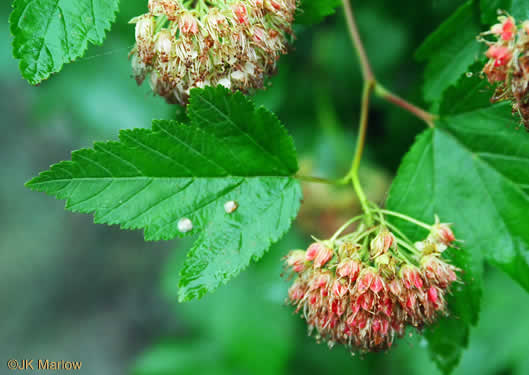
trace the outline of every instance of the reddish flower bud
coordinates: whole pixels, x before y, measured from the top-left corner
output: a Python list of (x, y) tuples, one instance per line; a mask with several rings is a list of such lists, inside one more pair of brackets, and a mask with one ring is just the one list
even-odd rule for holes
[(447, 279), (449, 283), (454, 282), (457, 280), (457, 276), (453, 269), (449, 267), (447, 270)]
[(384, 283), (382, 277), (375, 275), (375, 276), (371, 285), (370, 288), (373, 293), (377, 294), (382, 290), (384, 289)]
[(393, 303), (390, 298), (386, 298), (381, 304), (381, 311), (386, 315), (389, 317), (393, 316), (392, 315), (393, 309)]
[(431, 286), (428, 290), (428, 297), (429, 301), (433, 303), (435, 305), (437, 302), (438, 295), (437, 290), (434, 286)]
[(331, 311), (339, 317), (344, 314), (346, 305), (343, 299), (334, 299), (332, 302), (331, 307)]
[(362, 294), (363, 293), (369, 289), (373, 281), (375, 276), (374, 272), (370, 269), (365, 269), (360, 275), (357, 281), (357, 289), (358, 293)]
[(197, 34), (199, 30), (197, 19), (190, 13), (184, 13), (180, 18), (180, 24), (179, 22), (180, 31), (184, 34)]
[(395, 238), (393, 234), (385, 229), (380, 232), (377, 235), (371, 242), (370, 249), (372, 257), (376, 257), (381, 255), (387, 252), (395, 242)]
[(406, 301), (406, 306), (409, 310), (413, 310), (415, 306), (416, 302), (416, 295), (412, 293), (410, 293)]
[(327, 272), (320, 272), (314, 275), (309, 283), (309, 288), (310, 290), (321, 289), (326, 289), (331, 283), (332, 276)]
[(373, 331), (375, 332), (379, 332), (381, 329), (381, 325), (382, 327), (381, 321), (377, 318), (376, 317), (373, 321), (372, 326)]
[(421, 289), (423, 285), (423, 281), (420, 275), (419, 270), (414, 266), (406, 265), (401, 268), (401, 277), (403, 278), (404, 284), (407, 289), (411, 289), (414, 285), (417, 289)]
[(316, 293), (312, 292), (311, 294), (310, 292), (309, 298), (308, 300), (309, 304), (314, 305), (318, 305), (320, 302), (320, 296)]
[(267, 34), (266, 33), (262, 28), (258, 27), (257, 26), (254, 30), (254, 34), (253, 37), (254, 41), (259, 42), (263, 42), (267, 38)]
[(291, 302), (296, 303), (300, 301), (305, 295), (305, 289), (304, 285), (300, 282), (296, 281), (289, 289), (288, 291), (288, 295)]
[(414, 281), (413, 279), (414, 284), (417, 289), (421, 289), (423, 285), (423, 280), (421, 276), (420, 275), (419, 271), (416, 271), (414, 274)]
[(359, 304), (362, 308), (363, 309), (367, 311), (372, 311), (375, 301), (375, 295), (369, 292), (360, 295), (357, 300), (357, 304)]
[(429, 281), (439, 285), (440, 287), (445, 288), (453, 282), (457, 280), (457, 276), (455, 272), (456, 268), (446, 263), (442, 260), (436, 255), (431, 255), (424, 257), (421, 261), (421, 268), (425, 276)]
[(280, 10), (281, 9), (281, 5), (276, 1), (274, 0), (270, 0), (270, 3), (272, 7), (276, 10)]
[(364, 314), (360, 313), (353, 319), (352, 324), (352, 326), (357, 327), (355, 328), (361, 329), (365, 328), (367, 325), (367, 316)]
[(233, 12), (236, 17), (236, 18), (240, 24), (244, 24), (248, 23), (248, 15), (247, 10), (244, 4), (240, 3), (232, 5)]
[(391, 293), (395, 296), (399, 297), (402, 295), (403, 291), (403, 285), (401, 280), (396, 278), (389, 283), (388, 287)]
[(509, 17), (503, 22), (502, 27), (502, 31), (501, 36), (504, 41), (508, 41), (511, 40), (516, 32), (516, 26), (513, 17)]
[(314, 260), (314, 267), (319, 268), (325, 265), (333, 256), (333, 251), (329, 248), (328, 248), (324, 246), (322, 247), (321, 247), (319, 252)]
[(320, 251), (320, 249), (324, 247), (324, 245), (320, 243), (316, 242), (317, 243), (312, 243), (309, 247), (306, 252), (306, 259), (307, 261), (311, 261), (314, 260)]
[(290, 252), (286, 258), (286, 262), (288, 266), (292, 268), (295, 272), (299, 272), (298, 273), (303, 271), (305, 267), (305, 251), (301, 250), (295, 250)]
[(338, 298), (342, 298), (347, 292), (347, 288), (344, 286), (340, 280), (336, 279), (333, 284), (332, 289), (333, 295)]
[(356, 280), (357, 277), (360, 269), (360, 266), (358, 262), (354, 260), (346, 260), (346, 261), (339, 263), (336, 269), (336, 272), (339, 277), (348, 278), (352, 281)]
[(389, 327), (389, 322), (387, 320), (383, 319), (380, 321), (382, 322), (381, 333), (382, 335), (386, 335), (388, 333)]
[(486, 53), (486, 56), (494, 60), (494, 66), (496, 67), (503, 66), (509, 63), (512, 57), (512, 53), (510, 49), (504, 46), (492, 45)]
[[(449, 224), (444, 223), (440, 223), (438, 217), (436, 217), (436, 224), (433, 225), (430, 235), (434, 242), (440, 243), (446, 246), (450, 246), (456, 239), (451, 229)], [(501, 52), (499, 52), (499, 55), (494, 55), (496, 59), (501, 56)], [(495, 53), (497, 52), (492, 51)]]

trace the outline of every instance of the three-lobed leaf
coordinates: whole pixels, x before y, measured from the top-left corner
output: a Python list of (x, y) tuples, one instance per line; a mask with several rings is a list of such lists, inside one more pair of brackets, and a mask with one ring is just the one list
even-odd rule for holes
[(119, 4), (119, 0), (14, 0), (12, 13), (9, 20), (11, 32), (14, 37), (13, 42), (13, 51), (14, 57), (20, 60), (20, 69), (23, 77), (32, 84), (37, 84), (46, 79), (53, 73), (60, 71), (64, 64), (73, 61), (84, 54), (89, 44), (101, 44), (115, 17)]
[[(448, 114), (442, 117), (435, 129), (424, 131), (403, 161), (388, 198), (388, 207), (425, 221), (431, 221), (434, 214), (438, 214), (442, 220), (453, 223), (456, 236), (462, 239), (461, 250), (450, 250), (447, 254), (462, 270), (463, 285), (457, 286), (449, 305), (458, 322), (442, 323), (440, 328), (429, 333), (427, 337), (431, 344), (430, 350), (441, 369), (448, 372), (457, 364), (456, 360), (467, 340), (462, 333), (467, 331), (468, 324), (475, 324), (479, 308), (480, 295), (481, 261), (483, 257), (500, 268), (527, 290), (529, 290), (529, 233), (524, 218), (529, 210), (529, 137), (522, 131), (518, 130), (507, 103), (493, 106), (486, 106), (484, 97), (477, 96), (473, 102), (470, 98), (461, 108), (462, 112)], [(461, 82), (462, 87), (453, 87), (453, 92), (461, 92), (471, 88), (471, 84)], [(446, 97), (441, 108), (453, 109), (452, 98)], [(443, 329), (448, 325), (458, 325), (460, 329)], [(445, 344), (453, 336), (451, 345)], [(474, 84), (479, 86), (481, 82), (474, 80)]]
[[(180, 281), (180, 299), (185, 300), (199, 297), (235, 276), (253, 260), (259, 259), (273, 242), (277, 241), (288, 229), (299, 208), (301, 196), (299, 184), (293, 177), (297, 170), (296, 154), (292, 140), (274, 115), (262, 108), (257, 109), (241, 93), (231, 94), (226, 89), (219, 87), (192, 91), (190, 104), (188, 108), (189, 124), (183, 124), (172, 121), (154, 121), (152, 129), (121, 130), (119, 142), (96, 143), (93, 149), (85, 149), (74, 152), (71, 159), (55, 165), (26, 184), (32, 189), (45, 192), (66, 201), (66, 208), (74, 212), (93, 213), (95, 223), (118, 224), (124, 229), (143, 229), (147, 240), (166, 240), (185, 235), (200, 233), (184, 264)], [(182, 234), (179, 222), (187, 217), (193, 224), (191, 231)], [(234, 200), (238, 207), (233, 213), (226, 212), (224, 204)]]

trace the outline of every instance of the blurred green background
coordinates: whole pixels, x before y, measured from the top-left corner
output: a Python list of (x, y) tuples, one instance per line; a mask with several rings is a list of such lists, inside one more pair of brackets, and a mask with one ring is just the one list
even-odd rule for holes
[[(151, 119), (176, 117), (177, 109), (152, 96), (147, 86), (137, 87), (132, 77), (127, 56), (134, 42), (133, 27), (126, 22), (146, 9), (146, 0), (123, 1), (118, 18), (103, 47), (91, 47), (84, 58), (66, 66), (63, 71), (38, 87), (32, 87), (20, 78), (11, 50), (7, 19), (11, 2), (3, 2), (0, 11), (4, 21), (0, 30), (1, 147), (0, 222), (3, 234), (0, 238), (0, 359), (39, 359), (83, 361), (82, 374), (176, 375), (181, 374), (439, 374), (427, 354), (426, 342), (418, 335), (403, 338), (391, 352), (353, 357), (340, 346), (331, 350), (307, 336), (305, 324), (284, 303), (289, 282), (281, 277), (281, 258), (289, 249), (307, 246), (311, 234), (323, 236), (333, 232), (343, 221), (359, 210), (351, 190), (337, 190), (319, 185), (304, 185), (305, 202), (292, 232), (272, 248), (259, 264), (254, 264), (238, 278), (200, 301), (180, 305), (176, 301), (178, 270), (193, 239), (145, 244), (141, 232), (122, 232), (118, 228), (92, 224), (91, 217), (63, 211), (63, 203), (25, 189), (23, 183), (53, 163), (70, 157), (70, 150), (90, 146), (94, 140), (116, 139), (119, 128), (149, 127)], [(297, 40), (288, 56), (281, 58), (278, 75), (272, 78), (268, 89), (257, 94), (255, 101), (277, 113), (294, 137), (304, 171), (323, 177), (339, 177), (346, 171), (353, 152), (362, 78), (340, 12), (314, 28), (297, 27)], [(377, 75), (387, 87), (420, 104), (421, 66), (413, 62), (413, 50), (461, 3), (455, 0), (372, 0), (355, 6), (361, 32)], [(497, 270), (486, 268), (482, 313), (456, 374), (502, 375), (529, 374), (529, 298), (520, 288)], [(382, 202), (403, 154), (424, 125), (407, 114), (376, 99), (370, 114), (369, 140), (362, 175), (372, 200)], [(0, 374), (8, 373), (1, 363)]]

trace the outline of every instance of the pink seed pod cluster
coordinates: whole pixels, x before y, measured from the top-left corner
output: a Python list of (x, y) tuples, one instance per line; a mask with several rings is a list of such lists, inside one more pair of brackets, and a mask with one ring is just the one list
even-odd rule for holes
[(522, 122), (529, 132), (529, 21), (525, 21), (520, 24), (511, 16), (506, 14), (498, 17), (499, 22), (491, 27), (488, 31), (481, 34), (478, 40), (487, 44), (488, 48), (485, 54), (488, 60), (483, 69), (489, 83), (497, 85), (490, 102), (512, 101), (512, 112), (520, 116)]
[(262, 88), (266, 77), (274, 73), (279, 55), (287, 53), (287, 38), (294, 35), (291, 28), (298, 0), (199, 0), (192, 2), (177, 0), (149, 0), (149, 12), (130, 21), (136, 25), (136, 45), (131, 54), (133, 73), (139, 85), (150, 75), (150, 85), (155, 93), (166, 98), (169, 103), (178, 103), (184, 106), (188, 101), (191, 88), (221, 85), (233, 90), (247, 91), (254, 88)]
[[(374, 230), (363, 230), (353, 236), (346, 236), (341, 240), (316, 242), (311, 244), (306, 251), (300, 250), (291, 251), (285, 258), (285, 266), (291, 271), (295, 278), (288, 292), (287, 302), (295, 307), (295, 311), (305, 319), (309, 327), (309, 333), (315, 330), (317, 340), (326, 341), (331, 348), (335, 343), (347, 345), (353, 351), (363, 352), (385, 350), (391, 347), (395, 338), (403, 335), (407, 326), (421, 328), (436, 321), (438, 315), (447, 314), (446, 296), (452, 284), (458, 280), (457, 274), (459, 270), (442, 259), (441, 252), (453, 244), (455, 238), (448, 224), (436, 223), (427, 238), (417, 245), (423, 249), (411, 254), (399, 245), (401, 240), (382, 225)], [(371, 236), (371, 242), (366, 240)]]

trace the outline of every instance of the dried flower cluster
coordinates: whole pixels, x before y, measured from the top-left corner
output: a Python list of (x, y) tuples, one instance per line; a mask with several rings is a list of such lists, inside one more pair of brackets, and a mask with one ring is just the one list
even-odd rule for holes
[(447, 312), (445, 297), (452, 283), (457, 280), (457, 268), (444, 261), (440, 254), (456, 240), (448, 225), (436, 222), (425, 240), (414, 245), (408, 243), (391, 232), (382, 224), (369, 228), (362, 226), (356, 232), (341, 239), (312, 243), (306, 251), (300, 250), (291, 251), (286, 258), (286, 266), (297, 275), (288, 293), (288, 300), (308, 323), (310, 332), (316, 328), (318, 340), (322, 339), (331, 346), (337, 343), (348, 345), (352, 351), (376, 351), (390, 348), (395, 338), (403, 335), (407, 325), (420, 328), (435, 321), (438, 315)]
[(150, 73), (150, 83), (153, 91), (171, 103), (187, 104), (190, 89), (198, 87), (222, 85), (233, 90), (247, 91), (251, 88), (262, 88), (265, 77), (275, 72), (277, 59), (286, 52), (288, 35), (293, 35), (291, 26), (296, 8), (296, 0), (149, 0), (149, 12), (130, 21), (136, 24), (136, 46), (131, 53), (134, 76), (140, 85)]
[[(489, 45), (486, 55), (489, 59), (483, 70), (489, 82), (496, 85), (494, 96), (490, 99), (493, 103), (507, 100), (512, 101), (512, 112), (520, 116), (522, 122), (529, 132), (529, 20), (517, 25), (515, 19), (508, 15), (502, 15), (498, 17), (499, 23), (492, 26), (490, 30), (481, 34), (479, 40)], [(486, 36), (492, 36), (493, 41), (486, 40)]]

